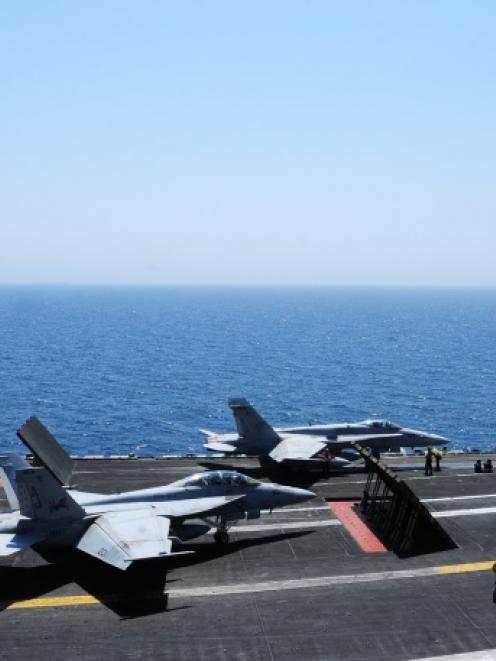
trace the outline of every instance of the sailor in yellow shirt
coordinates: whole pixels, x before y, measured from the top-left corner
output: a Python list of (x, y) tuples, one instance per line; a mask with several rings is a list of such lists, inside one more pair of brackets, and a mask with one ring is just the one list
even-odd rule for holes
[(432, 448), (432, 455), (434, 456), (436, 464), (435, 469), (436, 472), (440, 472), (441, 470), (440, 466), (440, 462), (443, 456), (441, 451), (436, 448)]
[(432, 456), (433, 456), (431, 447), (428, 447), (427, 451), (425, 453), (425, 476), (432, 476)]

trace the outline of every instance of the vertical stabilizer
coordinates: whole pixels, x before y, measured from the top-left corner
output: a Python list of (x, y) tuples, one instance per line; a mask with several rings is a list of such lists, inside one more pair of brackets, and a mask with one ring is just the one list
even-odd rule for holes
[(244, 446), (246, 452), (257, 454), (269, 453), (282, 439), (275, 431), (262, 417), (246, 399), (236, 398), (232, 398), (228, 402), (233, 414), (239, 436), (245, 441)]
[(9, 454), (0, 455), (0, 475), (5, 493), (10, 507), (11, 511), (19, 510), (19, 503), (17, 493), (17, 485), (15, 477), (16, 471), (25, 468), (30, 468), (30, 464), (21, 456), (13, 453), (7, 453)]
[(85, 514), (84, 508), (77, 504), (69, 494), (45, 468), (38, 467), (36, 468), (26, 468), (16, 471), (17, 492), (20, 508), (20, 514), (34, 520), (43, 521), (62, 519), (75, 519), (82, 518)]
[(73, 463), (70, 457), (53, 436), (35, 416), (31, 416), (26, 422), (17, 432), (17, 435), (21, 440), (31, 451), (39, 464), (43, 465), (61, 484), (69, 484), (73, 469)]

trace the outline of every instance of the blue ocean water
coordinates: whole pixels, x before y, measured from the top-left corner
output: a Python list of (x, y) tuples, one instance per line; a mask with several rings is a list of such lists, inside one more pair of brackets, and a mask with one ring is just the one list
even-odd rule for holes
[(357, 420), (372, 416), (386, 417), (405, 425), (447, 434), (457, 447), (496, 448), (495, 405), (496, 383), (496, 290), (336, 289), (332, 288), (2, 287), (0, 291), (0, 450), (21, 450), (14, 432), (30, 414), (36, 414), (73, 454), (117, 454), (133, 452), (146, 455), (201, 451), (202, 440), (198, 427), (230, 432), (234, 429), (226, 398), (233, 396), (248, 397), (271, 423), (280, 425)]

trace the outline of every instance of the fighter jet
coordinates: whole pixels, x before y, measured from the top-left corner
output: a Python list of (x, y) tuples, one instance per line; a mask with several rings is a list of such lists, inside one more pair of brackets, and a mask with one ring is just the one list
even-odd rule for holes
[[(50, 460), (52, 448), (48, 448), (43, 466), (33, 467), (19, 455), (4, 455), (0, 457), (0, 473), (11, 512), (0, 515), (0, 556), (6, 556), (38, 543), (51, 547), (74, 547), (112, 566), (125, 570), (135, 561), (174, 555), (173, 543), (180, 547), (180, 543), (197, 537), (215, 528), (214, 539), (221, 544), (229, 541), (228, 529), (237, 520), (259, 518), (261, 510), (299, 503), (314, 497), (312, 492), (302, 489), (261, 482), (233, 471), (213, 471), (198, 473), (165, 486), (111, 494), (88, 493), (65, 487), (56, 476), (60, 466)], [(55, 440), (36, 418), (31, 418), (18, 433), (20, 437)], [(39, 462), (42, 453), (36, 453), (36, 458)]]
[(199, 430), (208, 436), (208, 442), (204, 445), (209, 451), (227, 454), (249, 454), (272, 460), (278, 464), (302, 469), (321, 468), (338, 468), (346, 466), (360, 457), (351, 447), (354, 442), (370, 448), (377, 457), (381, 451), (396, 450), (402, 447), (417, 447), (446, 445), (450, 441), (439, 435), (404, 427), (385, 420), (374, 419), (353, 423), (319, 424), (288, 428), (275, 428), (268, 424), (246, 399), (234, 398), (229, 400), (229, 405), (232, 410), (238, 434), (218, 434), (205, 430)]

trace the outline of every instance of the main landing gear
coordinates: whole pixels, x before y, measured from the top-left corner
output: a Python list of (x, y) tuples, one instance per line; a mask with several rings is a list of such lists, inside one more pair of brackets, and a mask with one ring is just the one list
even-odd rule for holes
[(217, 527), (216, 531), (213, 536), (216, 543), (224, 545), (229, 543), (229, 538), (228, 527), (226, 522), (221, 520), (219, 525)]
[(225, 545), (229, 543), (229, 535), (227, 531), (217, 530), (214, 534), (214, 538), (215, 542), (221, 545)]

